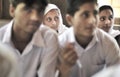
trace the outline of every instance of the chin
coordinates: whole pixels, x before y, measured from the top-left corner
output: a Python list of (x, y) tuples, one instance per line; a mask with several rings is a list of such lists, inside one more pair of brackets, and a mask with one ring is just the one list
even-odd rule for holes
[(89, 34), (85, 36), (88, 37), (88, 38), (93, 36), (93, 34)]
[(29, 32), (27, 33), (33, 34), (39, 29), (31, 29), (26, 31)]
[(86, 34), (87, 37), (92, 37), (94, 35), (94, 31), (92, 31), (87, 33)]

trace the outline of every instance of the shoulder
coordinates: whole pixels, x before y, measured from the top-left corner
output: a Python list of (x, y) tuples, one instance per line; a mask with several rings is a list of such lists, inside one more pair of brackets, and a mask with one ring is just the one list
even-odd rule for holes
[(2, 37), (6, 34), (5, 33), (7, 30), (8, 25), (4, 25), (4, 26), (0, 28), (0, 38), (4, 38)]
[(97, 35), (99, 42), (105, 49), (106, 51), (107, 49), (110, 50), (111, 48), (110, 47), (118, 49), (119, 48), (117, 42), (116, 41), (112, 36), (100, 29), (97, 29), (96, 35)]
[(99, 40), (109, 42), (114, 42), (115, 40), (112, 36), (100, 29), (97, 29), (96, 33)]
[(2, 33), (6, 30), (8, 25), (5, 25), (0, 28), (0, 34), (2, 31)]
[(8, 24), (4, 25), (0, 28), (0, 34), (2, 34), (6, 32), (8, 28), (11, 28), (13, 23), (13, 20), (11, 20)]

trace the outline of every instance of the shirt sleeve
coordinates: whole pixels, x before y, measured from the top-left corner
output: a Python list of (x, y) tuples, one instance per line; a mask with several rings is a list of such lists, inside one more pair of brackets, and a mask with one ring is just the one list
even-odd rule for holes
[(120, 60), (120, 49), (116, 41), (115, 42), (114, 38), (112, 42), (107, 42), (110, 43), (106, 45), (106, 49), (105, 54), (106, 55), (105, 58), (106, 65), (109, 66), (116, 64), (118, 64)]
[(38, 71), (38, 76), (41, 77), (54, 77), (55, 76), (55, 72), (57, 63), (57, 59), (59, 50), (58, 38), (56, 34), (49, 32), (48, 32), (44, 35), (45, 43), (46, 46), (43, 52), (44, 57), (43, 55), (41, 63), (39, 70)]

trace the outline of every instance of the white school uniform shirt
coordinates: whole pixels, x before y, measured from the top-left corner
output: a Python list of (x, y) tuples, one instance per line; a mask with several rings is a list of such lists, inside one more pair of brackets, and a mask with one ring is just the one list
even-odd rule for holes
[[(45, 27), (41, 27), (34, 35), (31, 41), (26, 47), (23, 51), (22, 55), (14, 46), (11, 40), (11, 36), (12, 28), (13, 21), (11, 21), (11, 22), (0, 29), (0, 41), (1, 41), (5, 44), (12, 48), (14, 53), (16, 54), (19, 67), (18, 67), (20, 75), (20, 77), (53, 77), (55, 72), (57, 56), (58, 56), (58, 41), (57, 34), (54, 32)], [(38, 74), (38, 76), (35, 75)]]
[(99, 72), (93, 76), (91, 77), (120, 77), (120, 65), (117, 65), (110, 67), (106, 69)]
[[(72, 27), (69, 29), (61, 35), (59, 37), (59, 42), (62, 48), (64, 48), (66, 42), (70, 42), (75, 43), (74, 45), (76, 52), (78, 56), (78, 61), (80, 62), (76, 62), (76, 65), (74, 65), (70, 74), (70, 77), (90, 77), (94, 74), (101, 70), (106, 66), (104, 65), (109, 66), (117, 63), (119, 59), (119, 48), (115, 40), (111, 36), (107, 34), (103, 31), (97, 28), (95, 32), (94, 31), (94, 36), (92, 40), (85, 49), (81, 46), (79, 45), (75, 39), (74, 33), (73, 31), (73, 27)], [(81, 67), (79, 67), (79, 63), (80, 63), (81, 63)]]

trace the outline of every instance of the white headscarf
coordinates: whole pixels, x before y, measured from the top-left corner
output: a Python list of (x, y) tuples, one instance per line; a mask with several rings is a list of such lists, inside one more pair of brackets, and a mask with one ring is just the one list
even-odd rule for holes
[(113, 25), (108, 33), (113, 37), (117, 37), (116, 36), (120, 35), (120, 31), (118, 30), (114, 30), (113, 27)]
[(68, 29), (63, 23), (62, 15), (61, 14), (60, 10), (55, 4), (51, 4), (49, 3), (46, 8), (44, 12), (44, 15), (46, 15), (49, 11), (53, 9), (57, 9), (59, 13), (59, 17), (60, 21), (58, 28), (58, 33), (59, 35), (63, 33), (66, 29)]

